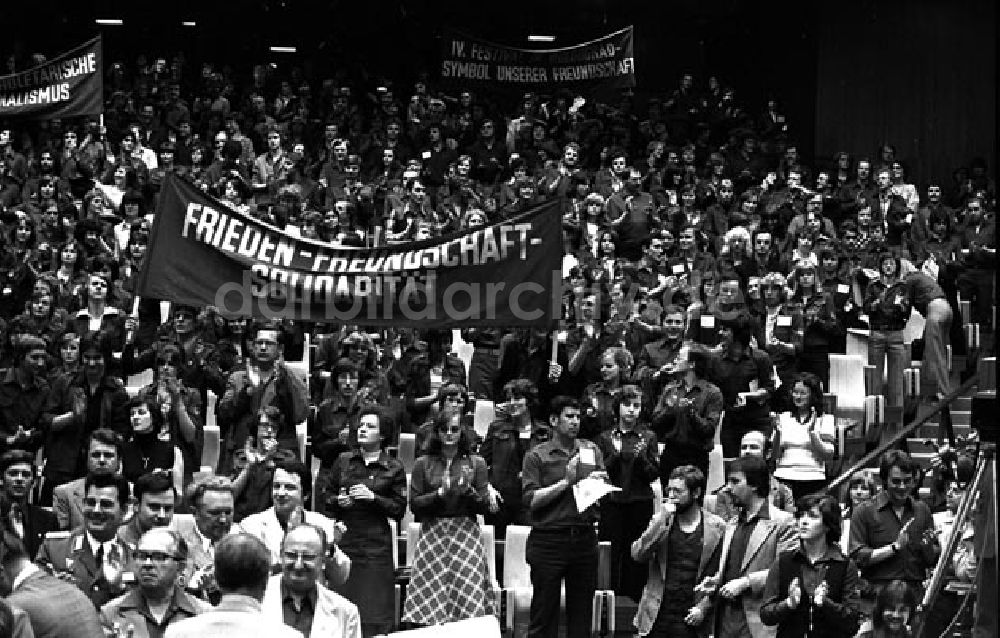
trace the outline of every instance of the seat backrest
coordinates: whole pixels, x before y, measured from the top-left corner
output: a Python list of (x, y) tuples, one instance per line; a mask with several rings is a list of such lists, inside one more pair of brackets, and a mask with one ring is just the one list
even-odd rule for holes
[(408, 524), (407, 529), (406, 558), (406, 566), (412, 567), (415, 555), (415, 549), (421, 533), (421, 523), (413, 521)]
[(717, 444), (709, 454), (709, 472), (707, 477), (706, 490), (706, 494), (711, 494), (725, 483), (725, 462), (723, 454), (722, 446)]
[(495, 402), (484, 399), (477, 399), (475, 404), (474, 419), (474, 428), (477, 434), (481, 437), (485, 437), (490, 425), (496, 418)]
[(504, 588), (531, 587), (530, 572), (526, 560), (526, 543), (531, 530), (531, 526), (507, 525), (506, 532), (504, 554), (504, 563), (503, 584)]
[(398, 544), (399, 532), (398, 534), (399, 527), (397, 521), (391, 518), (388, 518), (389, 528), (390, 526), (393, 564), (394, 569), (399, 568), (399, 553), (398, 549), (399, 543)]
[(863, 357), (855, 355), (830, 354), (830, 392), (838, 397), (838, 411), (846, 409), (859, 410), (864, 409), (865, 385), (864, 367), (867, 363)]
[(490, 581), (492, 584), (497, 585), (496, 568), (496, 546), (495, 529), (493, 525), (481, 524), (482, 534), (482, 541), (484, 545), (485, 557), (487, 564)]
[(399, 442), (398, 457), (403, 466), (406, 473), (411, 474), (415, 462), (416, 454), (416, 435), (413, 433), (400, 433), (399, 438)]
[(214, 469), (218, 467), (221, 450), (221, 434), (219, 426), (215, 425), (205, 425), (203, 429), (203, 452), (201, 462), (201, 466), (208, 466)]

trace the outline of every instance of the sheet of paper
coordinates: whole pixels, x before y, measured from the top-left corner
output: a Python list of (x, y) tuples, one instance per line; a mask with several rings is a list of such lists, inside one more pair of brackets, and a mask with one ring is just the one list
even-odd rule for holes
[(579, 512), (582, 512), (596, 503), (602, 498), (608, 494), (617, 491), (621, 489), (598, 479), (586, 478), (573, 485), (573, 495)]

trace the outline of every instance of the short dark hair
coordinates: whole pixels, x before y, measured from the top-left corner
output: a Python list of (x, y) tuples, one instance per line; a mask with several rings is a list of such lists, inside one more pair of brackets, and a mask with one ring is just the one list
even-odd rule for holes
[(275, 459), (275, 470), (279, 469), (299, 477), (303, 499), (307, 504), (311, 491), (311, 472), (306, 464), (294, 457), (279, 458)]
[(668, 481), (675, 479), (683, 479), (689, 492), (694, 493), (695, 489), (699, 490), (698, 494), (695, 500), (700, 505), (703, 501), (707, 487), (707, 480), (705, 475), (702, 470), (692, 465), (683, 465), (675, 468), (671, 471)]
[(140, 503), (144, 494), (157, 494), (168, 491), (172, 492), (176, 502), (177, 497), (170, 471), (156, 470), (142, 475), (134, 483), (133, 495), (136, 502)]
[(815, 493), (802, 496), (795, 503), (795, 517), (798, 518), (803, 514), (810, 511), (815, 507), (818, 509), (823, 523), (827, 528), (826, 539), (828, 544), (833, 545), (839, 543), (842, 531), (842, 511), (835, 497), (824, 493)]
[(0, 455), (0, 474), (2, 474), (13, 465), (26, 463), (31, 465), (33, 473), (36, 467), (35, 462), (35, 456), (26, 450), (18, 449), (12, 449)]
[(89, 451), (91, 444), (95, 441), (106, 445), (115, 447), (117, 454), (121, 459), (124, 442), (122, 436), (117, 432), (108, 428), (99, 428), (91, 433), (87, 439), (85, 449)]
[(767, 464), (765, 460), (759, 457), (754, 456), (738, 457), (733, 462), (729, 473), (740, 472), (744, 474), (747, 484), (753, 487), (758, 496), (762, 498), (767, 498), (770, 492), (770, 477)]
[(117, 500), (120, 508), (124, 511), (130, 498), (130, 489), (128, 481), (123, 476), (109, 475), (98, 475), (90, 473), (85, 478), (85, 493), (92, 487), (100, 489), (111, 487), (117, 488)]
[(264, 543), (256, 537), (246, 533), (228, 534), (217, 543), (214, 556), (215, 575), (218, 586), (224, 592), (236, 592), (242, 590), (258, 592), (262, 595), (266, 588), (270, 573), (270, 552)]
[(905, 452), (901, 450), (896, 449), (885, 452), (881, 457), (879, 463), (879, 475), (882, 481), (883, 485), (887, 484), (888, 478), (892, 468), (896, 467), (905, 473), (915, 476), (920, 466)]
[(557, 417), (561, 416), (564, 409), (569, 408), (579, 409), (580, 406), (579, 402), (576, 398), (564, 395), (558, 395), (551, 400), (549, 412), (550, 417)]
[(643, 394), (640, 388), (637, 385), (631, 384), (621, 386), (621, 387), (615, 398), (615, 412), (619, 414), (620, 406), (626, 401), (643, 400)]
[(378, 419), (379, 429), (380, 435), (383, 439), (382, 444), (384, 446), (393, 438), (394, 432), (394, 423), (392, 415), (380, 405), (370, 405), (362, 409), (358, 414), (357, 419), (358, 424), (364, 416), (371, 415), (375, 415)]

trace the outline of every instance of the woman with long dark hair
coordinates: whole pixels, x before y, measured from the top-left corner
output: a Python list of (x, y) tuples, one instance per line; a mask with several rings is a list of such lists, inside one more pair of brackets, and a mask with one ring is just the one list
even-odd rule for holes
[(412, 575), (402, 616), (403, 621), (423, 625), (436, 625), (495, 613), (495, 602), (486, 563), (481, 530), (475, 516), (496, 511), (496, 502), (489, 495), (487, 466), (482, 458), (471, 453), (468, 434), (458, 414), (445, 412), (436, 418), (434, 430), (425, 447), (426, 454), (417, 459), (411, 475), (410, 504), (417, 521), (421, 522), (421, 533), (416, 546)]
[(792, 488), (793, 497), (797, 499), (805, 495), (822, 490), (826, 483), (825, 460), (833, 454), (835, 433), (833, 415), (824, 415), (822, 386), (818, 377), (809, 373), (799, 373), (790, 384), (790, 409), (778, 415), (775, 431), (776, 443), (774, 450), (776, 465), (774, 476)]

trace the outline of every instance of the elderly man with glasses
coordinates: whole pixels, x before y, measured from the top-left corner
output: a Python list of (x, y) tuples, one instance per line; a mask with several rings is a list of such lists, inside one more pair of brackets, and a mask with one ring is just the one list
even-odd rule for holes
[(101, 607), (101, 620), (104, 628), (114, 636), (130, 636), (134, 638), (161, 638), (169, 625), (202, 613), (211, 608), (208, 604), (185, 592), (178, 579), (188, 558), (188, 545), (177, 532), (164, 528), (154, 528), (143, 534), (133, 555), (136, 574), (137, 587)]

